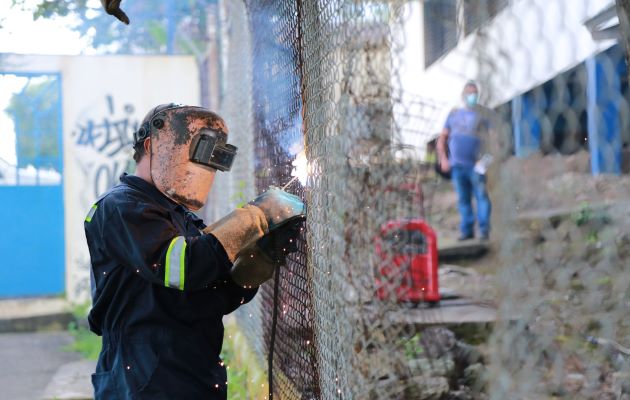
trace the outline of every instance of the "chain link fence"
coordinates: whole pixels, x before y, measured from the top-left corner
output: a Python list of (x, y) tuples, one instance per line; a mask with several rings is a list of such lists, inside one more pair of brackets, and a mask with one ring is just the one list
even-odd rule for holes
[[(273, 396), (282, 399), (620, 399), (630, 390), (630, 325), (626, 316), (630, 307), (630, 229), (628, 162), (628, 73), (624, 50), (616, 40), (619, 30), (614, 2), (603, 0), (486, 0), (362, 1), (358, 0), (274, 1), (222, 1), (222, 114), (229, 123), (231, 139), (240, 149), (234, 171), (218, 178), (207, 214), (216, 218), (272, 185), (303, 197), (308, 205), (308, 218), (297, 248), (276, 278), (278, 290), (274, 300), (274, 280), (265, 284), (254, 301), (238, 311), (238, 321), (265, 366), (273, 338)], [(400, 228), (412, 220), (426, 221), (436, 231), (441, 250), (458, 231), (457, 201), (450, 184), (434, 173), (435, 141), (450, 111), (460, 103), (463, 84), (472, 78), (479, 84), (484, 112), (492, 123), (484, 142), (494, 159), (486, 176), (494, 208), (489, 252), (484, 258), (440, 265), (439, 280), (443, 299), (439, 305), (430, 304), (429, 288), (410, 303), (410, 291), (400, 290), (426, 278), (407, 273), (415, 257), (430, 254), (431, 234)], [(494, 316), (489, 319), (474, 320), (478, 313)], [(272, 324), (275, 307), (278, 324)]]

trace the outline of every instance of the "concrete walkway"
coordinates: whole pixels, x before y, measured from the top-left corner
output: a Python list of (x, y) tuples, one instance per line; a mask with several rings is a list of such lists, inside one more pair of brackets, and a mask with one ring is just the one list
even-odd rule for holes
[(4, 299), (0, 300), (0, 389), (0, 399), (24, 400), (84, 400), (93, 398), (93, 391), (91, 383), (91, 374), (95, 368), (95, 361), (83, 360), (79, 353), (63, 350), (75, 340), (67, 331), (69, 322), (77, 322), (71, 312), (71, 308), (65, 299), (54, 297), (35, 297), (31, 298)]
[(42, 400), (94, 400), (94, 394), (91, 380), (91, 376), (96, 367), (96, 361), (90, 360), (81, 360), (62, 365), (57, 371), (44, 391)]
[(81, 356), (75, 352), (64, 351), (63, 347), (73, 342), (72, 336), (66, 332), (40, 332), (36, 333), (0, 333), (0, 385), (1, 391), (0, 398), (15, 400), (41, 400), (45, 389), (61, 365), (80, 360)]

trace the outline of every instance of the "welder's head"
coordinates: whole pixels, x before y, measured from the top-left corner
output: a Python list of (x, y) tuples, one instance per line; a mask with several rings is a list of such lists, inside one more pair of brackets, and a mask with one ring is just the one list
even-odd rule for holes
[(138, 131), (134, 133), (134, 159), (139, 162), (142, 157), (144, 149), (148, 149), (150, 175), (156, 187), (169, 198), (193, 210), (199, 210), (205, 203), (217, 170), (229, 171), (237, 151), (236, 147), (227, 143), (227, 126), (221, 117), (205, 108), (171, 103), (160, 105), (150, 110), (144, 118)]

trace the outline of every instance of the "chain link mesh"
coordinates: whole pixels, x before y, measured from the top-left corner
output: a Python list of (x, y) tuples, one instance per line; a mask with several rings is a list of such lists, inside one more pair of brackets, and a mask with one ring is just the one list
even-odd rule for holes
[[(223, 2), (226, 18), (224, 79), (226, 91), (221, 108), (239, 151), (238, 167), (216, 183), (210, 214), (217, 217), (272, 185), (281, 187), (293, 179), (296, 160), (309, 160), (306, 181), (292, 183), (285, 189), (306, 199), (309, 216), (297, 248), (279, 274), (278, 314), (273, 361), (274, 399), (467, 399), (622, 398), (630, 389), (628, 350), (630, 327), (625, 317), (630, 305), (630, 276), (626, 267), (630, 253), (627, 176), (605, 174), (627, 172), (628, 79), (623, 49), (613, 39), (594, 40), (616, 22), (612, 1), (397, 0), (367, 1), (352, 0), (282, 1)], [(439, 275), (442, 295), (454, 291), (464, 299), (431, 307), (401, 303), (398, 288), (408, 283), (409, 275), (391, 272), (392, 265), (409, 269), (409, 258), (400, 264), (400, 254), (425, 253), (429, 235), (415, 237), (391, 228), (394, 221), (424, 219), (438, 232), (440, 244), (457, 234), (456, 200), (449, 183), (438, 178), (433, 169), (435, 139), (468, 78), (477, 80), (493, 129), (486, 143), (495, 160), (487, 174), (494, 210), (489, 256), (457, 266), (441, 263)], [(238, 320), (265, 365), (269, 352), (274, 304), (272, 281), (264, 284), (254, 301), (238, 311)], [(482, 312), (498, 313), (489, 339), (486, 324), (460, 324), (445, 317), (449, 309), (460, 310), (461, 323)]]

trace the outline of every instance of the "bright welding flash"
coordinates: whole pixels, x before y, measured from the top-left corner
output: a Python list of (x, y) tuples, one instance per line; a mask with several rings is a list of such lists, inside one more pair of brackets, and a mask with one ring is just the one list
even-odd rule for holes
[(304, 149), (297, 154), (295, 159), (292, 163), (293, 167), (294, 167), (291, 173), (292, 176), (297, 178), (304, 187), (306, 184), (307, 180), (310, 170), (307, 158)]

